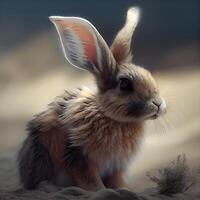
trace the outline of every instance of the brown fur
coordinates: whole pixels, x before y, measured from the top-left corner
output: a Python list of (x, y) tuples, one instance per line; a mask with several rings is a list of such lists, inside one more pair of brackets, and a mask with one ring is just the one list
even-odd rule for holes
[[(37, 128), (39, 140), (48, 150), (53, 163), (55, 177), (51, 177), (53, 182), (62, 170), (73, 180), (73, 184), (89, 189), (99, 189), (100, 187), (104, 187), (102, 178), (107, 176), (106, 183), (108, 187), (120, 186), (123, 182), (122, 173), (126, 168), (128, 162), (132, 156), (137, 151), (142, 135), (142, 123), (120, 123), (109, 118), (104, 115), (103, 111), (99, 110), (98, 104), (95, 100), (97, 96), (86, 88), (83, 88), (74, 93), (65, 92), (62, 96), (57, 97), (54, 102), (49, 105), (49, 109), (36, 116), (36, 117), (31, 123)], [(70, 166), (64, 162), (65, 152), (67, 141), (70, 141), (69, 148), (74, 147), (81, 147), (83, 154), (87, 159), (87, 163), (88, 167), (80, 170), (76, 165)], [(115, 183), (116, 179), (121, 180)], [(117, 172), (120, 171), (120, 177)], [(77, 160), (81, 158), (76, 157)]]

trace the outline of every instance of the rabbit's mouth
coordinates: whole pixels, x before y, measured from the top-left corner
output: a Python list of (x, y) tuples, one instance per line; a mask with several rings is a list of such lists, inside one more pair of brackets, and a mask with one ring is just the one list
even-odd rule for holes
[(158, 118), (159, 116), (157, 113), (155, 114), (149, 118), (153, 120)]

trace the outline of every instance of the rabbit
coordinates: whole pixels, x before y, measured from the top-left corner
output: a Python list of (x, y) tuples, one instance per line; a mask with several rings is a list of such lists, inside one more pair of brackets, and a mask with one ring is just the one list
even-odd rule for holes
[(97, 91), (92, 91), (86, 87), (80, 88), (72, 92), (66, 91), (49, 104), (48, 109), (35, 116), (33, 120), (28, 123), (28, 135), (23, 144), (18, 155), (18, 163), (20, 179), (24, 187), (28, 189), (36, 189), (39, 183), (45, 180), (57, 185), (68, 186), (77, 186), (88, 190), (95, 191), (104, 188), (110, 188), (114, 189), (126, 186), (124, 179), (124, 175), (131, 160), (137, 153), (139, 147), (143, 137), (143, 131), (145, 123), (148, 119), (155, 119), (166, 112), (166, 104), (164, 99), (160, 96), (158, 88), (154, 79), (149, 71), (132, 63), (131, 45), (132, 37), (139, 20), (140, 12), (138, 8), (132, 7), (128, 9), (125, 24), (116, 36), (110, 48), (108, 46), (98, 31), (90, 22), (85, 19), (77, 17), (71, 17), (51, 16), (50, 19), (56, 27), (60, 40), (64, 56), (71, 65), (90, 72), (94, 76), (97, 87)]

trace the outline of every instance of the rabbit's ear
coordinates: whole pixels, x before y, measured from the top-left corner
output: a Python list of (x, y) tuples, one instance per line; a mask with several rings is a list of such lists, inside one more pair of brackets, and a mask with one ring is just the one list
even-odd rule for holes
[(93, 25), (88, 21), (82, 18), (74, 17), (69, 17), (51, 16), (50, 19), (56, 27), (61, 41), (63, 51), (65, 56), (69, 63), (79, 68), (88, 70), (96, 74), (105, 70), (103, 67), (111, 67), (110, 62), (114, 60), (113, 56), (109, 48), (106, 43), (102, 37)]
[(139, 20), (140, 11), (137, 7), (133, 7), (129, 9), (127, 13), (126, 22), (124, 26), (118, 33), (113, 42), (111, 46), (111, 50), (115, 59), (118, 63), (131, 62), (132, 58), (131, 47), (132, 36), (135, 29), (137, 25)]

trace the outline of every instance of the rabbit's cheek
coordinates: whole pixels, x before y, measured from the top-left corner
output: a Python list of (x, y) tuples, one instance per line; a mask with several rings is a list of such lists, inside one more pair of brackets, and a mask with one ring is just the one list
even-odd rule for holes
[(151, 117), (157, 113), (158, 113), (158, 107), (155, 105), (151, 103), (144, 101), (141, 101), (137, 102), (133, 102), (129, 103), (127, 115), (131, 117), (133, 117), (137, 119), (149, 119), (147, 118)]
[(143, 116), (145, 113), (146, 103), (143, 101), (139, 101), (141, 102), (133, 102), (129, 103), (128, 108), (127, 116), (128, 114), (128, 116), (137, 117), (135, 118)]

